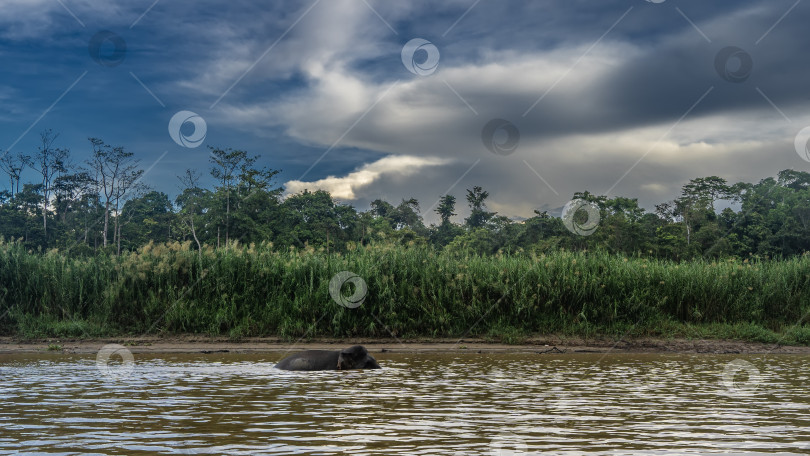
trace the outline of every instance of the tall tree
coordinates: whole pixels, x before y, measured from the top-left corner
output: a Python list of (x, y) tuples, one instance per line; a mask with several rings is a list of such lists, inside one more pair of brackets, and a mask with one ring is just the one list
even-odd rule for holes
[(321, 190), (311, 192), (304, 190), (303, 192), (289, 197), (283, 203), (291, 236), (302, 244), (329, 246), (330, 242), (341, 229), (341, 215), (344, 220), (348, 218), (346, 214), (339, 214), (335, 203), (328, 192)]
[(92, 156), (87, 162), (94, 174), (97, 189), (104, 202), (103, 246), (107, 247), (110, 215), (113, 206), (124, 200), (127, 194), (133, 187), (138, 178), (142, 175), (143, 170), (138, 169), (138, 160), (133, 158), (134, 154), (127, 151), (122, 147), (113, 147), (96, 138), (88, 138), (92, 146)]
[(380, 217), (390, 221), (392, 215), (396, 210), (393, 205), (385, 201), (380, 199), (376, 199), (370, 203), (370, 211), (372, 215), (376, 217)]
[(0, 167), (8, 176), (10, 183), (9, 191), (12, 198), (19, 192), (20, 181), (22, 173), (31, 158), (30, 156), (19, 153), (16, 155), (11, 155), (7, 150), (0, 158)]
[(54, 189), (54, 182), (59, 176), (67, 171), (67, 162), (69, 155), (69, 150), (54, 147), (54, 143), (58, 136), (51, 129), (43, 131), (40, 135), (40, 145), (37, 152), (30, 160), (29, 166), (40, 174), (41, 178), (43, 233), (47, 243), (47, 230), (48, 208), (50, 204), (50, 197)]
[(121, 177), (117, 182), (114, 194), (115, 204), (115, 212), (114, 237), (117, 254), (121, 254), (121, 231), (123, 211), (122, 202), (127, 200), (127, 196), (136, 196), (145, 192), (147, 188), (138, 182), (144, 171), (139, 169), (134, 169), (130, 172), (123, 173)]
[(477, 228), (484, 227), (487, 223), (496, 213), (486, 211), (485, 202), (489, 195), (488, 191), (484, 191), (481, 186), (474, 186), (472, 190), (467, 189), (467, 193), (466, 198), (468, 202), (471, 212), (470, 216), (465, 221), (468, 227), (473, 229)]
[(716, 201), (728, 198), (731, 191), (725, 179), (715, 176), (691, 179), (682, 189), (682, 198), (686, 198), (694, 205), (696, 204), (702, 206), (706, 205), (714, 213), (714, 205)]
[[(231, 190), (236, 177), (236, 171), (247, 164), (249, 168), (257, 158), (248, 156), (246, 152), (241, 150), (235, 150), (228, 148), (224, 149), (208, 146), (210, 150), (210, 155), (209, 160), (213, 165), (211, 169), (211, 175), (220, 181), (221, 187), (225, 192), (225, 243), (227, 247), (230, 237)], [(219, 247), (219, 228), (218, 226), (217, 244)]]
[(413, 198), (403, 199), (399, 205), (394, 209), (394, 216), (395, 228), (398, 229), (408, 228), (417, 231), (424, 230), (424, 227), (420, 213), (419, 203), (417, 199)]
[(127, 249), (133, 249), (152, 241), (159, 243), (166, 242), (170, 240), (173, 215), (171, 202), (165, 193), (154, 191), (150, 191), (142, 195), (130, 198), (125, 202), (120, 215), (122, 219), (118, 226), (121, 233), (118, 237), (118, 243), (123, 242)]
[(199, 187), (199, 182), (200, 174), (194, 170), (190, 169), (186, 169), (185, 173), (178, 177), (182, 185), (181, 192), (177, 197), (175, 201), (180, 208), (178, 212), (179, 217), (182, 222), (190, 232), (197, 246), (199, 255), (202, 255), (202, 246), (197, 231), (197, 226), (200, 222), (194, 222), (200, 218), (204, 209), (204, 201), (208, 196), (208, 190)]
[(456, 202), (455, 196), (451, 195), (445, 195), (440, 198), (439, 203), (434, 211), (439, 215), (442, 225), (448, 225), (450, 222), (450, 217), (457, 215), (454, 211)]

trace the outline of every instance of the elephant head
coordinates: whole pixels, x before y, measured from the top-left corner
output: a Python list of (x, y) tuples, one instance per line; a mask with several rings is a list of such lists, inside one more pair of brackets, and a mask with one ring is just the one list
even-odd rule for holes
[(369, 354), (365, 347), (360, 345), (356, 345), (343, 350), (339, 354), (337, 365), (337, 370), (364, 369), (379, 369), (381, 368), (374, 358)]

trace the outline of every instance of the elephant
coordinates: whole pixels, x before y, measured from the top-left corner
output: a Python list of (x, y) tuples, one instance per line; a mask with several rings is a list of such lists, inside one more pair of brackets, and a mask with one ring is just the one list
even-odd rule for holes
[(274, 366), (280, 370), (301, 371), (336, 370), (367, 369), (381, 369), (381, 367), (372, 356), (368, 354), (366, 348), (360, 345), (356, 345), (339, 351), (319, 350), (308, 350), (290, 356), (283, 359)]

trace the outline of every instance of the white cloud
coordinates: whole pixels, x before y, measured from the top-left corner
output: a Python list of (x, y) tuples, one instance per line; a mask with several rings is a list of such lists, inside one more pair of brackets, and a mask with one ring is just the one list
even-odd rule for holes
[[(338, 147), (366, 149), (391, 155), (359, 167), (344, 176), (332, 176), (311, 182), (291, 181), (285, 185), (290, 193), (319, 188), (331, 191), (336, 198), (362, 203), (384, 195), (418, 197), (425, 207), (445, 192), (455, 194), (462, 207), (464, 189), (479, 184), (490, 192), (490, 208), (508, 216), (529, 215), (534, 207), (561, 207), (577, 191), (608, 192), (630, 167), (634, 168), (609, 194), (636, 197), (647, 207), (676, 196), (687, 179), (715, 174), (733, 181), (759, 179), (780, 170), (802, 164), (789, 147), (796, 131), (810, 121), (783, 106), (794, 122), (791, 126), (749, 86), (724, 87), (711, 68), (713, 52), (689, 26), (654, 43), (614, 41), (609, 37), (591, 50), (589, 41), (547, 49), (518, 50), (481, 48), (477, 59), (460, 59), (444, 53), (437, 72), (429, 77), (416, 77), (405, 71), (398, 59), (399, 46), (391, 41), (390, 32), (361, 1), (319, 5), (268, 58), (254, 69), (256, 80), (288, 77), (291, 72), (300, 72), (307, 83), (272, 100), (228, 98), (211, 115), (217, 123), (259, 134), (269, 126), (278, 127), (297, 142), (327, 148), (340, 139)], [(481, 142), (481, 127), (495, 116), (513, 121), (521, 131), (521, 144), (516, 153), (505, 158), (488, 153)], [(624, 105), (622, 95), (632, 95), (634, 87), (621, 87), (617, 96), (610, 84), (631, 72), (632, 84), (663, 60), (690, 55), (698, 45), (708, 58), (705, 67), (675, 59), (652, 76), (670, 72), (669, 80), (647, 80), (652, 88)], [(701, 24), (719, 43), (724, 36), (738, 37), (740, 30), (723, 26), (726, 16)], [(675, 122), (712, 83), (718, 86), (698, 108), (675, 127)], [(388, 70), (363, 71), (361, 64), (381, 58), (392, 65)], [(735, 100), (752, 99), (733, 111), (734, 103), (701, 109), (731, 94)], [(394, 22), (399, 13), (375, 2), (383, 16)], [(740, 21), (760, 17), (760, 10), (736, 13)], [(548, 91), (541, 102), (525, 117), (523, 112)], [(546, 184), (523, 163), (524, 159), (544, 177)], [(660, 111), (656, 105), (659, 95), (668, 108)], [(689, 87), (671, 81), (694, 80)], [(240, 68), (249, 62), (237, 53)], [(212, 68), (225, 68), (221, 61)]]
[(409, 156), (389, 156), (364, 165), (343, 177), (336, 177), (332, 176), (311, 182), (305, 182), (296, 180), (288, 181), (285, 185), (287, 195), (299, 193), (305, 190), (326, 190), (336, 199), (347, 201), (355, 200), (371, 185), (379, 182), (383, 179), (401, 180), (414, 175), (426, 167), (433, 167), (447, 164), (448, 160), (437, 158)]
[(3, 0), (0, 4), (0, 36), (12, 40), (50, 40), (55, 35), (65, 32), (65, 28), (55, 23), (63, 22), (71, 26), (80, 27), (79, 20), (86, 26), (97, 19), (102, 19), (107, 26), (129, 24), (135, 21), (138, 17), (148, 6), (128, 2), (122, 5), (115, 2), (101, 2), (93, 0), (65, 0), (61, 2), (54, 0)]

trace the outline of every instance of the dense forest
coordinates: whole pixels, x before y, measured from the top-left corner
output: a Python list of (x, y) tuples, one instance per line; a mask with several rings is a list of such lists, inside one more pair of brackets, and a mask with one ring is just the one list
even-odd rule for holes
[[(788, 170), (754, 183), (729, 183), (716, 176), (696, 178), (684, 184), (681, 195), (646, 212), (635, 199), (577, 193), (560, 218), (538, 211), (529, 219), (514, 221), (486, 209), (489, 192), (478, 186), (466, 190), (469, 217), (458, 221), (455, 195), (441, 195), (434, 209), (440, 223), (425, 226), (419, 202), (411, 198), (395, 203), (377, 200), (364, 212), (336, 201), (324, 190), (287, 195), (275, 181), (280, 171), (257, 166), (259, 157), (240, 150), (210, 148), (211, 189), (201, 185), (202, 171), (189, 169), (177, 177), (179, 192), (174, 200), (139, 183), (145, 171), (133, 153), (91, 138), (89, 159), (74, 164), (69, 151), (55, 146), (56, 135), (46, 130), (38, 150), (30, 154), (5, 154), (0, 161), (9, 185), (0, 198), (0, 334), (28, 337), (87, 337), (159, 333), (203, 333), (233, 337), (272, 335), (283, 337), (461, 337), (475, 335), (519, 343), (528, 334), (545, 333), (582, 335), (715, 337), (798, 344), (810, 344), (810, 328), (806, 324), (810, 286), (810, 173)], [(335, 275), (348, 271), (368, 284), (359, 309), (338, 305), (329, 287)], [(23, 176), (36, 176), (36, 182), (23, 181)]]
[[(742, 257), (770, 258), (797, 255), (810, 250), (810, 173), (788, 169), (755, 183), (730, 183), (716, 176), (698, 177), (684, 184), (679, 198), (658, 204), (652, 213), (640, 207), (636, 199), (595, 195), (583, 190), (571, 196), (599, 210), (588, 220), (600, 222), (588, 237), (566, 228), (565, 220), (537, 210), (532, 218), (516, 221), (487, 210), (488, 191), (477, 186), (465, 191), (470, 217), (456, 221), (456, 195), (442, 195), (434, 210), (441, 221), (438, 225), (424, 225), (418, 200), (411, 198), (394, 203), (376, 199), (365, 212), (335, 201), (326, 191), (309, 191), (285, 197), (276, 179), (280, 171), (257, 166), (259, 157), (245, 151), (210, 147), (208, 170), (189, 169), (177, 176), (178, 194), (174, 201), (164, 193), (151, 190), (139, 182), (145, 171), (134, 153), (95, 138), (89, 138), (89, 159), (77, 162), (67, 148), (58, 147), (58, 135), (48, 129), (40, 134), (41, 143), (35, 152), (3, 154), (0, 163), (7, 184), (0, 194), (0, 234), (7, 241), (17, 241), (33, 251), (55, 249), (73, 255), (88, 255), (102, 251), (115, 254), (136, 249), (151, 242), (190, 241), (194, 249), (238, 243), (272, 242), (277, 248), (319, 248), (340, 253), (353, 245), (366, 245), (378, 242), (426, 246), (461, 254), (542, 253), (558, 250), (586, 250), (676, 260), (697, 258)], [(202, 173), (209, 172), (215, 183), (211, 189), (200, 185)], [(590, 216), (581, 210), (571, 216), (576, 219)]]

